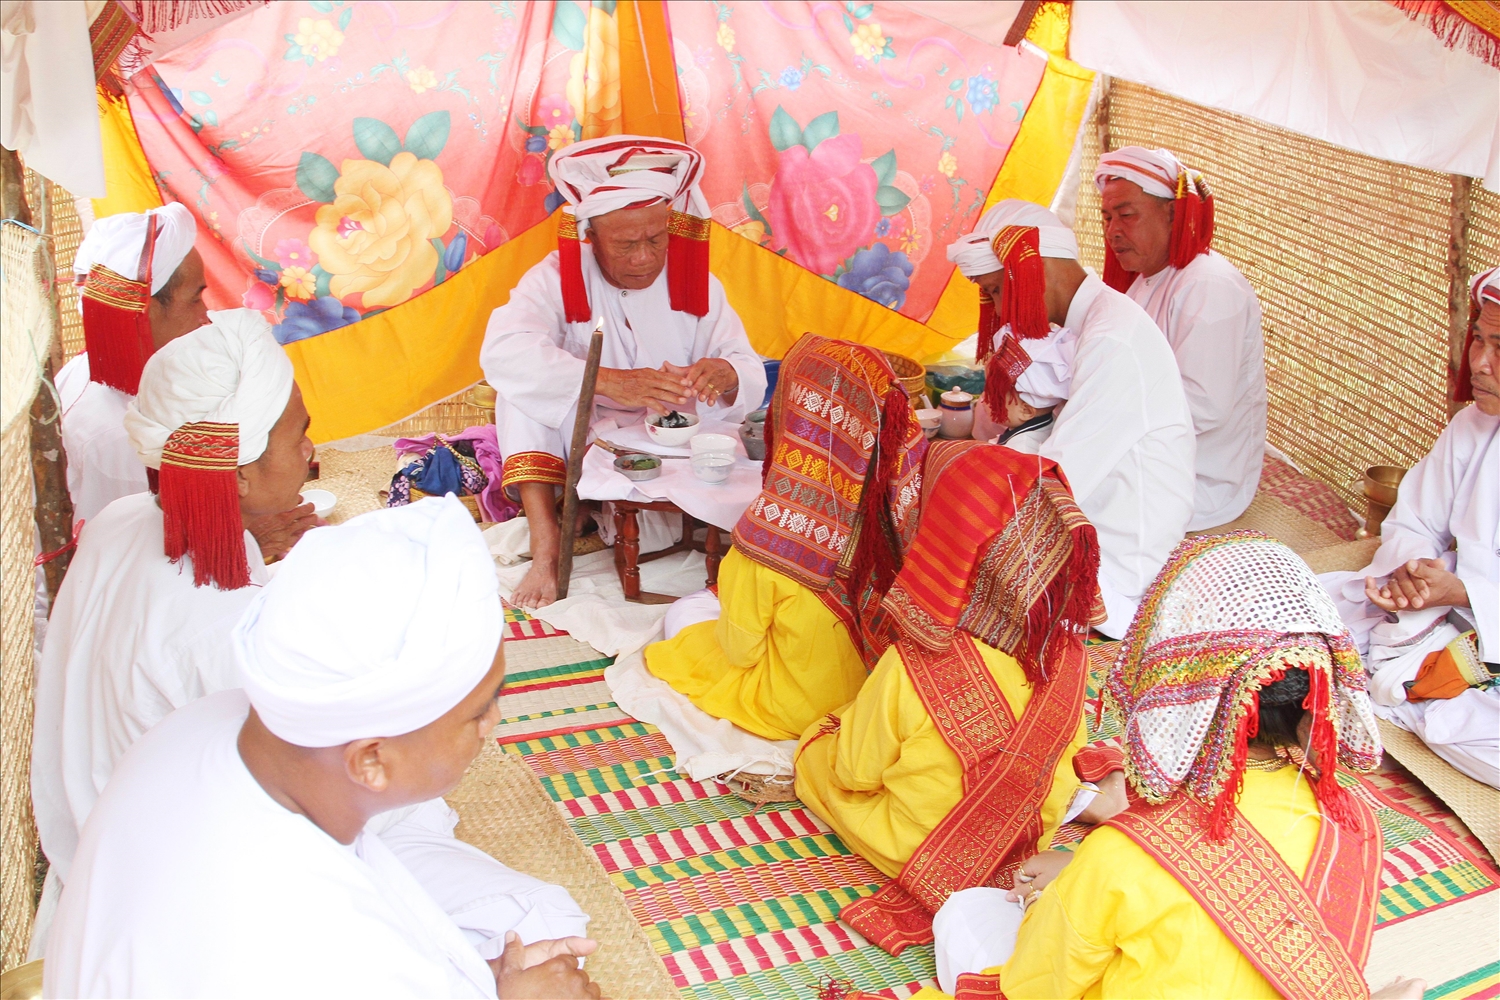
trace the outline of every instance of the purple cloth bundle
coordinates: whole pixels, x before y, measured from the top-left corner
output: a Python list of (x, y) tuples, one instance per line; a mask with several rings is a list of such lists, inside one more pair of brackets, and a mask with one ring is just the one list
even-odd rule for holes
[[(485, 520), (497, 522), (509, 520), (518, 513), (519, 507), (506, 497), (501, 484), (503, 461), (498, 445), (495, 425), (486, 424), (467, 428), (458, 434), (442, 436), (446, 442), (471, 442), (476, 461), (489, 481), (478, 495), (478, 501)], [(396, 441), (394, 447), (399, 457), (425, 456), (438, 445), (438, 435), (434, 433), (414, 438), (404, 438)]]

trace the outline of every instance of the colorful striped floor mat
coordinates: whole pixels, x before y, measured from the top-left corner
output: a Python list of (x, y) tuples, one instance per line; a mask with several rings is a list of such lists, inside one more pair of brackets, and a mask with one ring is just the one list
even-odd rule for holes
[[(875, 891), (884, 880), (875, 868), (846, 849), (822, 822), (796, 802), (754, 807), (712, 782), (690, 782), (675, 775), (671, 747), (655, 728), (631, 719), (614, 706), (601, 676), (609, 661), (582, 644), (517, 610), (508, 610), (507, 680), (497, 738), (503, 749), (526, 759), (580, 840), (597, 854), (685, 998), (816, 997), (820, 984), (836, 979), (898, 999), (935, 982), (932, 948), (913, 946), (894, 959), (836, 919), (842, 905)], [(1392, 773), (1356, 783), (1360, 793), (1380, 814), (1388, 847), (1378, 921), (1383, 926), (1500, 889), (1500, 880), (1478, 843), (1449, 828), (1443, 808), (1418, 783)], [(1500, 997), (1499, 962), (1443, 984), (1429, 983), (1428, 998)], [(1492, 926), (1474, 937), (1476, 948), (1492, 952)], [(1107, 662), (1113, 644), (1094, 648), (1096, 667)], [(1059, 847), (1081, 836), (1082, 828), (1064, 828)], [(1115, 736), (1108, 715), (1099, 739)]]

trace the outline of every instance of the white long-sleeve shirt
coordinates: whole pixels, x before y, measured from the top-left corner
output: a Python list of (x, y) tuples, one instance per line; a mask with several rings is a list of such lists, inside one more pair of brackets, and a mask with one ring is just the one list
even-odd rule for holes
[(131, 397), (111, 387), (91, 382), (87, 353), (80, 353), (65, 364), (55, 378), (60, 402), (62, 442), (67, 456), (67, 480), (75, 521), (92, 519), (113, 501), (148, 489), (146, 470), (124, 428), (123, 417)]
[(483, 958), (381, 838), (362, 831), (348, 847), (269, 797), (238, 755), (237, 736), (250, 707), (243, 692), (231, 689), (199, 700), (166, 718), (127, 752), (88, 820), (46, 952), (44, 996), (264, 997), (284, 994), (333, 997), (495, 997), (495, 978)]
[(1190, 413), (1172, 352), (1164, 337), (1138, 305), (1090, 274), (1074, 295), (1064, 325), (1079, 332), (1069, 398), (1055, 413), (1055, 422), (1045, 440), (1032, 447), (1017, 438), (1017, 450), (1034, 450), (1062, 466), (1079, 506), (1096, 529), (1100, 548), (1100, 584), (1109, 618), (1100, 631), (1116, 639), (1124, 633), (1143, 594), (1185, 532), (1193, 510), (1195, 441)]
[(1261, 312), (1254, 290), (1235, 266), (1216, 252), (1200, 255), (1182, 269), (1169, 266), (1151, 276), (1138, 275), (1127, 293), (1154, 321), (1171, 345), (1191, 412), (1196, 439), (1194, 511), (1187, 530), (1202, 530), (1225, 524), (1240, 516), (1250, 505), (1258, 487), (1266, 439), (1267, 395)]
[(659, 368), (665, 362), (684, 367), (706, 358), (723, 358), (733, 366), (740, 382), (734, 402), (698, 407), (698, 414), (737, 423), (760, 406), (767, 386), (763, 363), (750, 345), (741, 321), (726, 299), (721, 282), (709, 275), (709, 312), (702, 318), (671, 309), (666, 268), (651, 286), (642, 290), (625, 290), (610, 284), (594, 262), (591, 246), (582, 245), (582, 269), (594, 317), (588, 323), (565, 322), (557, 252), (553, 252), (526, 273), (511, 294), (509, 302), (493, 311), (480, 354), (481, 367), (500, 400), (533, 422), (559, 431), (565, 440), (572, 430), (571, 417), (579, 396), (590, 339), (597, 320), (602, 316), (605, 334), (600, 366), (614, 369)]

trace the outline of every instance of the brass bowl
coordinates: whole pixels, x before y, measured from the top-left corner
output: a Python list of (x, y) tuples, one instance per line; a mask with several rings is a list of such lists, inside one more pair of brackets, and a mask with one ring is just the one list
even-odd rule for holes
[(1388, 508), (1396, 503), (1399, 485), (1408, 470), (1404, 468), (1391, 466), (1372, 466), (1365, 471), (1362, 482), (1363, 490), (1368, 499)]
[(43, 970), (44, 960), (35, 960), (5, 971), (0, 977), (0, 1000), (35, 1000), (42, 997)]
[(469, 390), (466, 400), (472, 405), (485, 410), (493, 411), (496, 407), (497, 394), (495, 389), (486, 381), (482, 380)]

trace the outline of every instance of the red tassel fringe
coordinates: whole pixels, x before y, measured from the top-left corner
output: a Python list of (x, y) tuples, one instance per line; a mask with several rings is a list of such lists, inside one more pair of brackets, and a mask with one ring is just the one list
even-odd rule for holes
[(857, 602), (868, 585), (872, 585), (879, 596), (888, 591), (901, 565), (902, 555), (890, 509), (889, 490), (896, 477), (903, 446), (910, 432), (911, 408), (909, 399), (900, 385), (894, 383), (884, 399), (880, 431), (861, 499), (859, 538), (850, 541), (857, 546), (851, 566), (849, 593)]
[(995, 305), (989, 295), (980, 290), (978, 336), (975, 356), (981, 361), (990, 356), (994, 349), (994, 338), (1001, 325), (998, 321)]
[(558, 244), (561, 288), (566, 322), (574, 323), (586, 323), (593, 319), (581, 265), (581, 247), (575, 219), (570, 209), (565, 207), (559, 217), (558, 228)]
[(1127, 271), (1123, 268), (1111, 247), (1106, 244), (1105, 249), (1105, 262), (1103, 280), (1107, 286), (1122, 293), (1127, 292), (1136, 277), (1135, 273)]
[(84, 295), (82, 299), (83, 322), (91, 381), (112, 387), (130, 396), (137, 395), (142, 368), (154, 349), (148, 311), (134, 312), (114, 307)]
[(1096, 530), (1086, 523), (1072, 532), (1072, 553), (1067, 564), (1053, 579), (1042, 596), (1034, 602), (1028, 612), (1027, 633), (1015, 655), (1032, 685), (1050, 680), (1056, 673), (1055, 668), (1067, 651), (1068, 637), (1087, 628), (1091, 615), (1100, 559)]
[(1004, 262), (1004, 282), (997, 323), (1001, 326), (1010, 325), (1013, 336), (1021, 339), (1033, 339), (1045, 337), (1050, 332), (1045, 301), (1045, 275), (1043, 259), (1039, 252), (1039, 233), (1033, 228), (1015, 240)]
[(673, 310), (700, 317), (705, 316), (709, 309), (708, 279), (709, 271), (709, 258), (708, 221), (674, 212), (673, 224), (669, 230), (667, 267), (670, 303)]
[(212, 583), (222, 590), (233, 590), (248, 586), (250, 582), (235, 470), (190, 469), (164, 463), (160, 471), (159, 502), (162, 508), (165, 539), (165, 553), (172, 562), (179, 562), (185, 555), (191, 557), (195, 585), (200, 587)]
[(1447, 48), (1464, 50), (1496, 69), (1500, 69), (1500, 39), (1454, 9), (1451, 4), (1437, 0), (1388, 0), (1412, 21), (1424, 21), (1429, 29)]
[(1479, 317), (1480, 307), (1476, 305), (1471, 305), (1468, 333), (1465, 340), (1455, 381), (1451, 389), (1451, 398), (1457, 402), (1468, 402), (1473, 401), (1472, 374), (1469, 356), (1475, 335), (1474, 331)]
[(1000, 348), (991, 355), (986, 366), (985, 386), (983, 399), (992, 420), (1003, 426), (1006, 418), (1005, 406), (1008, 395), (1013, 390), (1019, 378), (1031, 364), (1030, 357), (1013, 338), (1006, 337), (1001, 343)]
[(1174, 217), (1169, 246), (1169, 263), (1174, 267), (1183, 268), (1197, 256), (1210, 251), (1213, 232), (1213, 196), (1203, 198), (1191, 179), (1185, 177), (1179, 183), (1187, 189), (1178, 195), (1174, 203)]

